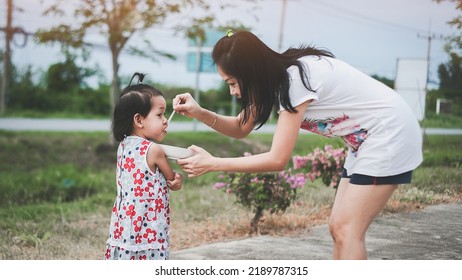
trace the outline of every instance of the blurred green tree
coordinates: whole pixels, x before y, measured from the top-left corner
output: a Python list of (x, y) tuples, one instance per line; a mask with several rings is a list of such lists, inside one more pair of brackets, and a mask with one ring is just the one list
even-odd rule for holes
[[(37, 34), (38, 42), (45, 43), (54, 42), (58, 42), (67, 47), (80, 48), (85, 48), (84, 37), (88, 31), (98, 29), (102, 35), (106, 37), (111, 54), (112, 66), (113, 71), (110, 95), (111, 112), (115, 105), (117, 99), (120, 94), (119, 65), (119, 56), (129, 40), (134, 34), (140, 32), (163, 22), (169, 14), (179, 13), (189, 8), (198, 7), (206, 9), (207, 6), (203, 0), (165, 1), (160, 2), (153, 0), (101, 0), (97, 1), (89, 0), (82, 0), (77, 3), (73, 9), (76, 27), (65, 24), (60, 24), (47, 29), (40, 30)], [(45, 11), (45, 15), (53, 15), (62, 16), (66, 15), (64, 7), (68, 8), (69, 4), (67, 1), (57, 1)], [(140, 52), (145, 52), (150, 49), (154, 54), (172, 58), (168, 53), (156, 50), (150, 44)]]
[[(175, 59), (173, 55), (155, 48), (151, 43), (152, 39), (144, 41), (145, 45), (127, 48), (127, 42), (136, 34), (141, 33), (154, 26), (158, 26), (165, 22), (171, 15), (182, 15), (181, 26), (190, 26), (200, 24), (209, 25), (216, 18), (212, 15), (206, 15), (199, 11), (206, 12), (210, 10), (209, 1), (205, 0), (165, 0), (161, 1), (151, 0), (79, 0), (72, 8), (74, 19), (74, 26), (67, 24), (58, 24), (48, 29), (39, 30), (37, 37), (38, 43), (53, 43), (57, 42), (68, 48), (82, 49), (86, 47), (84, 40), (85, 35), (90, 31), (98, 30), (107, 40), (107, 44), (111, 53), (112, 71), (113, 69), (110, 95), (111, 113), (121, 92), (119, 74), (119, 56), (126, 47), (130, 53), (154, 59), (160, 56)], [(69, 1), (57, 0), (45, 11), (44, 15), (66, 16), (65, 10), (69, 10)], [(237, 4), (230, 1), (220, 3), (221, 10)], [(194, 36), (187, 27), (186, 37)], [(179, 32), (186, 29), (178, 28)], [(193, 17), (200, 14), (204, 16)], [(188, 19), (191, 24), (187, 24)]]
[[(460, 32), (458, 33), (457, 33), (447, 37), (448, 42), (446, 46), (446, 49), (448, 53), (452, 53), (453, 52), (458, 53), (459, 57), (460, 56), (462, 55), (462, 33)], [(454, 27), (461, 32), (462, 28), (462, 14), (461, 14), (456, 17), (448, 21), (448, 24)], [(451, 2), (455, 4), (455, 9), (461, 12), (462, 12), (462, 0), (432, 0), (438, 3), (445, 2)]]
[(455, 9), (461, 12), (458, 16), (448, 21), (448, 24), (454, 27), (459, 31), (454, 34), (446, 37), (447, 42), (445, 46), (445, 50), (449, 55), (449, 61), (446, 63), (440, 64), (438, 68), (438, 73), (440, 81), (438, 93), (439, 98), (451, 99), (451, 113), (457, 115), (462, 115), (462, 32), (462, 6), (462, 0), (433, 0), (438, 3), (445, 2), (451, 2), (455, 4)]

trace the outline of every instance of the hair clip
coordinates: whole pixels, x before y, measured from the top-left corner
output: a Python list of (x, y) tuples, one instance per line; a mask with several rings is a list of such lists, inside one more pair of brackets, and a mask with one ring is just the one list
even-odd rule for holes
[(130, 86), (133, 80), (137, 75), (138, 77), (138, 84), (143, 82), (143, 80), (146, 75), (146, 74), (135, 72), (132, 77), (129, 83), (129, 87)]
[(230, 36), (234, 35), (234, 31), (233, 33), (232, 29), (229, 29), (226, 34), (227, 37), (232, 37)]

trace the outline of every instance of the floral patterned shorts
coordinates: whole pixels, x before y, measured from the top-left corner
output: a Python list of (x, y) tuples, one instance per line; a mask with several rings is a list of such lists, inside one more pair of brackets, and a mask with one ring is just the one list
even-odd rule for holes
[(120, 247), (107, 245), (105, 257), (106, 260), (169, 260), (169, 251), (164, 249), (151, 249), (139, 251), (130, 251)]

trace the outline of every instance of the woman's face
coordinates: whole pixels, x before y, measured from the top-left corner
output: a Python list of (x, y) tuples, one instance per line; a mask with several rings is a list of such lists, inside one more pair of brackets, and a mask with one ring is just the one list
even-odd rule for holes
[(224, 72), (220, 66), (217, 67), (218, 71), (218, 72), (222, 79), (228, 84), (230, 91), (230, 95), (235, 96), (237, 97), (235, 98), (241, 98), (241, 95), (239, 85), (236, 78), (228, 75)]

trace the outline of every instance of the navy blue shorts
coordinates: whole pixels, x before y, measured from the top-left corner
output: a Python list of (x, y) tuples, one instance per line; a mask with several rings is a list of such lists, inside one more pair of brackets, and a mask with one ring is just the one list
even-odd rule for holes
[(376, 177), (367, 175), (357, 174), (352, 174), (351, 176), (347, 176), (347, 170), (343, 168), (342, 178), (350, 178), (350, 183), (358, 185), (374, 185), (397, 184), (407, 184), (411, 182), (412, 176), (413, 171), (409, 171), (401, 174), (391, 176), (381, 177)]

